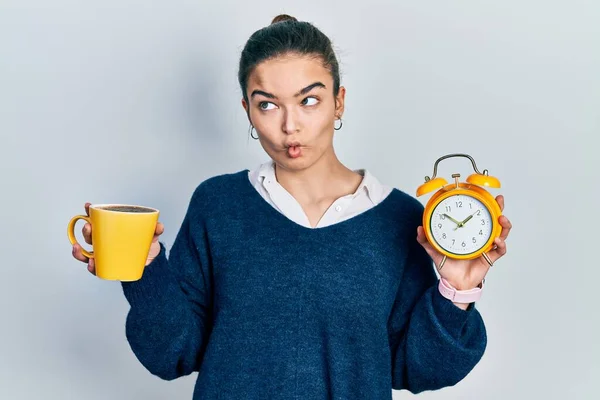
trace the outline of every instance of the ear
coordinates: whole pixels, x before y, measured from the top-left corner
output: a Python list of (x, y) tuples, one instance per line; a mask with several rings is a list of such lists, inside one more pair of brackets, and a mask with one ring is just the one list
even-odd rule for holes
[(249, 108), (248, 104), (243, 97), (241, 101), (243, 107), (246, 112), (249, 122), (252, 123), (250, 117), (249, 112)]
[(338, 94), (335, 99), (335, 114), (336, 118), (341, 118), (344, 112), (345, 92), (346, 94), (345, 87), (341, 86), (340, 86)]

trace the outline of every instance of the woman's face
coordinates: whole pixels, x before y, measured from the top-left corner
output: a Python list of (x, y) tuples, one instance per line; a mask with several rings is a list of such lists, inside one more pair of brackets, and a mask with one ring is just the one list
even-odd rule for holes
[(342, 86), (336, 99), (333, 94), (333, 79), (329, 71), (322, 64), (322, 59), (297, 55), (286, 55), (281, 57), (263, 62), (257, 66), (249, 77), (247, 87), (248, 103), (242, 99), (242, 104), (249, 115), (250, 121), (256, 129), (261, 145), (278, 166), (291, 170), (300, 170), (308, 168), (323, 157), (333, 156), (333, 139), (335, 120), (343, 115), (345, 90)]

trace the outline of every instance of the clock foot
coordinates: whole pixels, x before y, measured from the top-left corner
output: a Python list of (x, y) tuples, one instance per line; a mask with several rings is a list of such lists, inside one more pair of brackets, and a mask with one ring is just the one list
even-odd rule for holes
[(488, 253), (483, 252), (482, 255), (487, 262), (490, 266), (491, 268), (493, 265), (493, 263), (487, 254)]
[(446, 261), (447, 257), (445, 254), (438, 268), (438, 271), (440, 271), (443, 267)]

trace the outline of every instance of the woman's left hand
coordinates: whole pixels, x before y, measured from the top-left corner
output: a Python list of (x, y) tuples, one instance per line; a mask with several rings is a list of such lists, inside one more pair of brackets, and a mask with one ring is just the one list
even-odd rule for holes
[[(486, 260), (481, 256), (470, 260), (459, 260), (448, 258), (444, 264), (442, 269), (437, 272), (444, 278), (457, 290), (468, 290), (476, 287), (482, 282), (491, 267)], [(511, 229), (512, 225), (506, 216), (503, 215), (499, 217), (498, 221), (502, 228), (500, 235), (494, 242), (496, 246), (495, 250), (490, 250), (487, 254), (493, 263), (506, 254), (506, 240)], [(427, 240), (422, 226), (417, 227), (417, 240), (430, 256), (435, 264), (437, 269), (442, 260), (444, 255), (436, 250)], [(496, 200), (502, 211), (504, 208), (504, 197), (501, 195), (497, 195)]]

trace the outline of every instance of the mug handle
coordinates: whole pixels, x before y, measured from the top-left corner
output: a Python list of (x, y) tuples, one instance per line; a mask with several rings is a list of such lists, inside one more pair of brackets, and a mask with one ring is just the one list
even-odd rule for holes
[(78, 243), (82, 248), (83, 255), (89, 258), (95, 257), (93, 251), (89, 252), (83, 248), (78, 242), (75, 236), (74, 230), (76, 222), (80, 219), (87, 221), (91, 226), (91, 221), (90, 217), (82, 215), (77, 215), (72, 218), (69, 223), (67, 231), (70, 243), (73, 245)]

